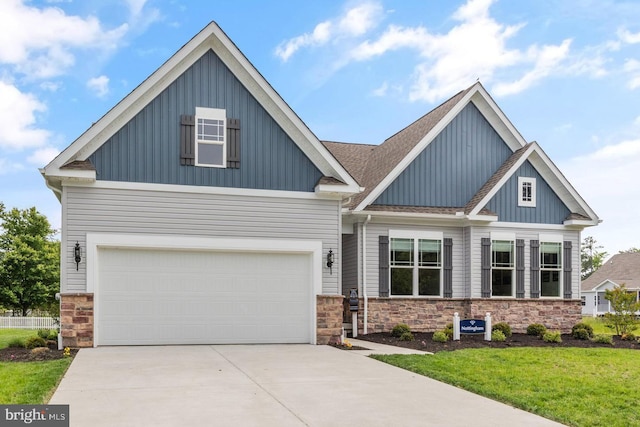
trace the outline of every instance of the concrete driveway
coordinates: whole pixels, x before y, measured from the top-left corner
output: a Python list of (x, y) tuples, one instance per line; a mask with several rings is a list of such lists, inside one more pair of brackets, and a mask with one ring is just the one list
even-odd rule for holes
[(70, 426), (243, 426), (521, 426), (545, 426), (560, 425), (547, 420), (456, 388), (371, 359), (356, 351), (343, 351), (327, 346), (297, 345), (217, 345), (211, 346), (109, 347), (81, 349), (51, 400), (51, 404), (70, 404)]

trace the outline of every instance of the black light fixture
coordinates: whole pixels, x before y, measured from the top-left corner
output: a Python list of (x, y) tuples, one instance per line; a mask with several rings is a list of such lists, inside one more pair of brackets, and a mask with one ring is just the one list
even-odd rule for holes
[(330, 270), (330, 274), (332, 274), (332, 266), (334, 262), (334, 258), (332, 249), (331, 248), (327, 254), (327, 260), (326, 264), (327, 266)]
[(74, 249), (74, 259), (76, 263), (76, 268), (78, 272), (79, 266), (80, 261), (81, 263), (81, 250), (80, 246), (78, 242), (76, 242)]

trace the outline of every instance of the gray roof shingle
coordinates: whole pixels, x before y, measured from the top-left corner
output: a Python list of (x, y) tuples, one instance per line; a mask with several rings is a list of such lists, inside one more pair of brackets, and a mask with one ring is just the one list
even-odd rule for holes
[(635, 289), (640, 288), (640, 253), (623, 253), (615, 255), (605, 262), (602, 266), (586, 279), (582, 281), (581, 288), (584, 292), (590, 290), (597, 286), (606, 280), (610, 280), (620, 285), (624, 283), (627, 288)]

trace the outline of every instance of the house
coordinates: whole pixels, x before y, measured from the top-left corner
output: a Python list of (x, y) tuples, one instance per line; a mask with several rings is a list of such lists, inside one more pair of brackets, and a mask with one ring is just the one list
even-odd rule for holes
[(584, 315), (597, 317), (611, 311), (610, 302), (605, 299), (605, 290), (614, 288), (617, 286), (625, 285), (626, 289), (636, 295), (636, 299), (640, 299), (640, 253), (620, 253), (615, 255), (608, 260), (597, 270), (582, 282), (581, 287), (582, 313)]
[(400, 320), (419, 330), (442, 328), (457, 311), (465, 318), (492, 313), (495, 319), (508, 321), (517, 329), (537, 321), (556, 328), (568, 328), (580, 318), (579, 242), (581, 229), (599, 223), (599, 219), (535, 142), (526, 143), (479, 82), (468, 88), (378, 146), (320, 142), (216, 24), (212, 22), (51, 162), (40, 172), (62, 204), (61, 257), (61, 327), (64, 346), (242, 343), (325, 343), (341, 339), (344, 295), (356, 288), (359, 295), (358, 329), (362, 333), (387, 330)]

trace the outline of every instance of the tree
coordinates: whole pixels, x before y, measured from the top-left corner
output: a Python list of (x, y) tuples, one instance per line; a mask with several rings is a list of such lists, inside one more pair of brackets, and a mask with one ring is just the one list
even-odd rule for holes
[(59, 290), (60, 243), (53, 240), (55, 232), (51, 227), (46, 217), (33, 208), (21, 210), (14, 208), (7, 211), (0, 202), (0, 219), (2, 227), (0, 237), (0, 305), (17, 313), (24, 316), (34, 309), (50, 309), (56, 306), (55, 295)]
[(619, 251), (619, 254), (630, 253), (638, 253), (640, 252), (640, 248), (633, 247), (623, 251)]
[(605, 259), (609, 254), (605, 251), (599, 251), (604, 247), (597, 244), (597, 242), (592, 236), (588, 236), (583, 239), (581, 250), (581, 276), (582, 280), (586, 279), (598, 269), (601, 267)]
[(636, 312), (640, 311), (640, 304), (637, 300), (635, 292), (630, 292), (626, 289), (626, 285), (623, 284), (612, 289), (605, 290), (605, 299), (610, 301), (612, 312), (605, 314), (605, 324), (609, 327), (615, 330), (617, 335), (623, 335), (631, 332), (637, 328)]

